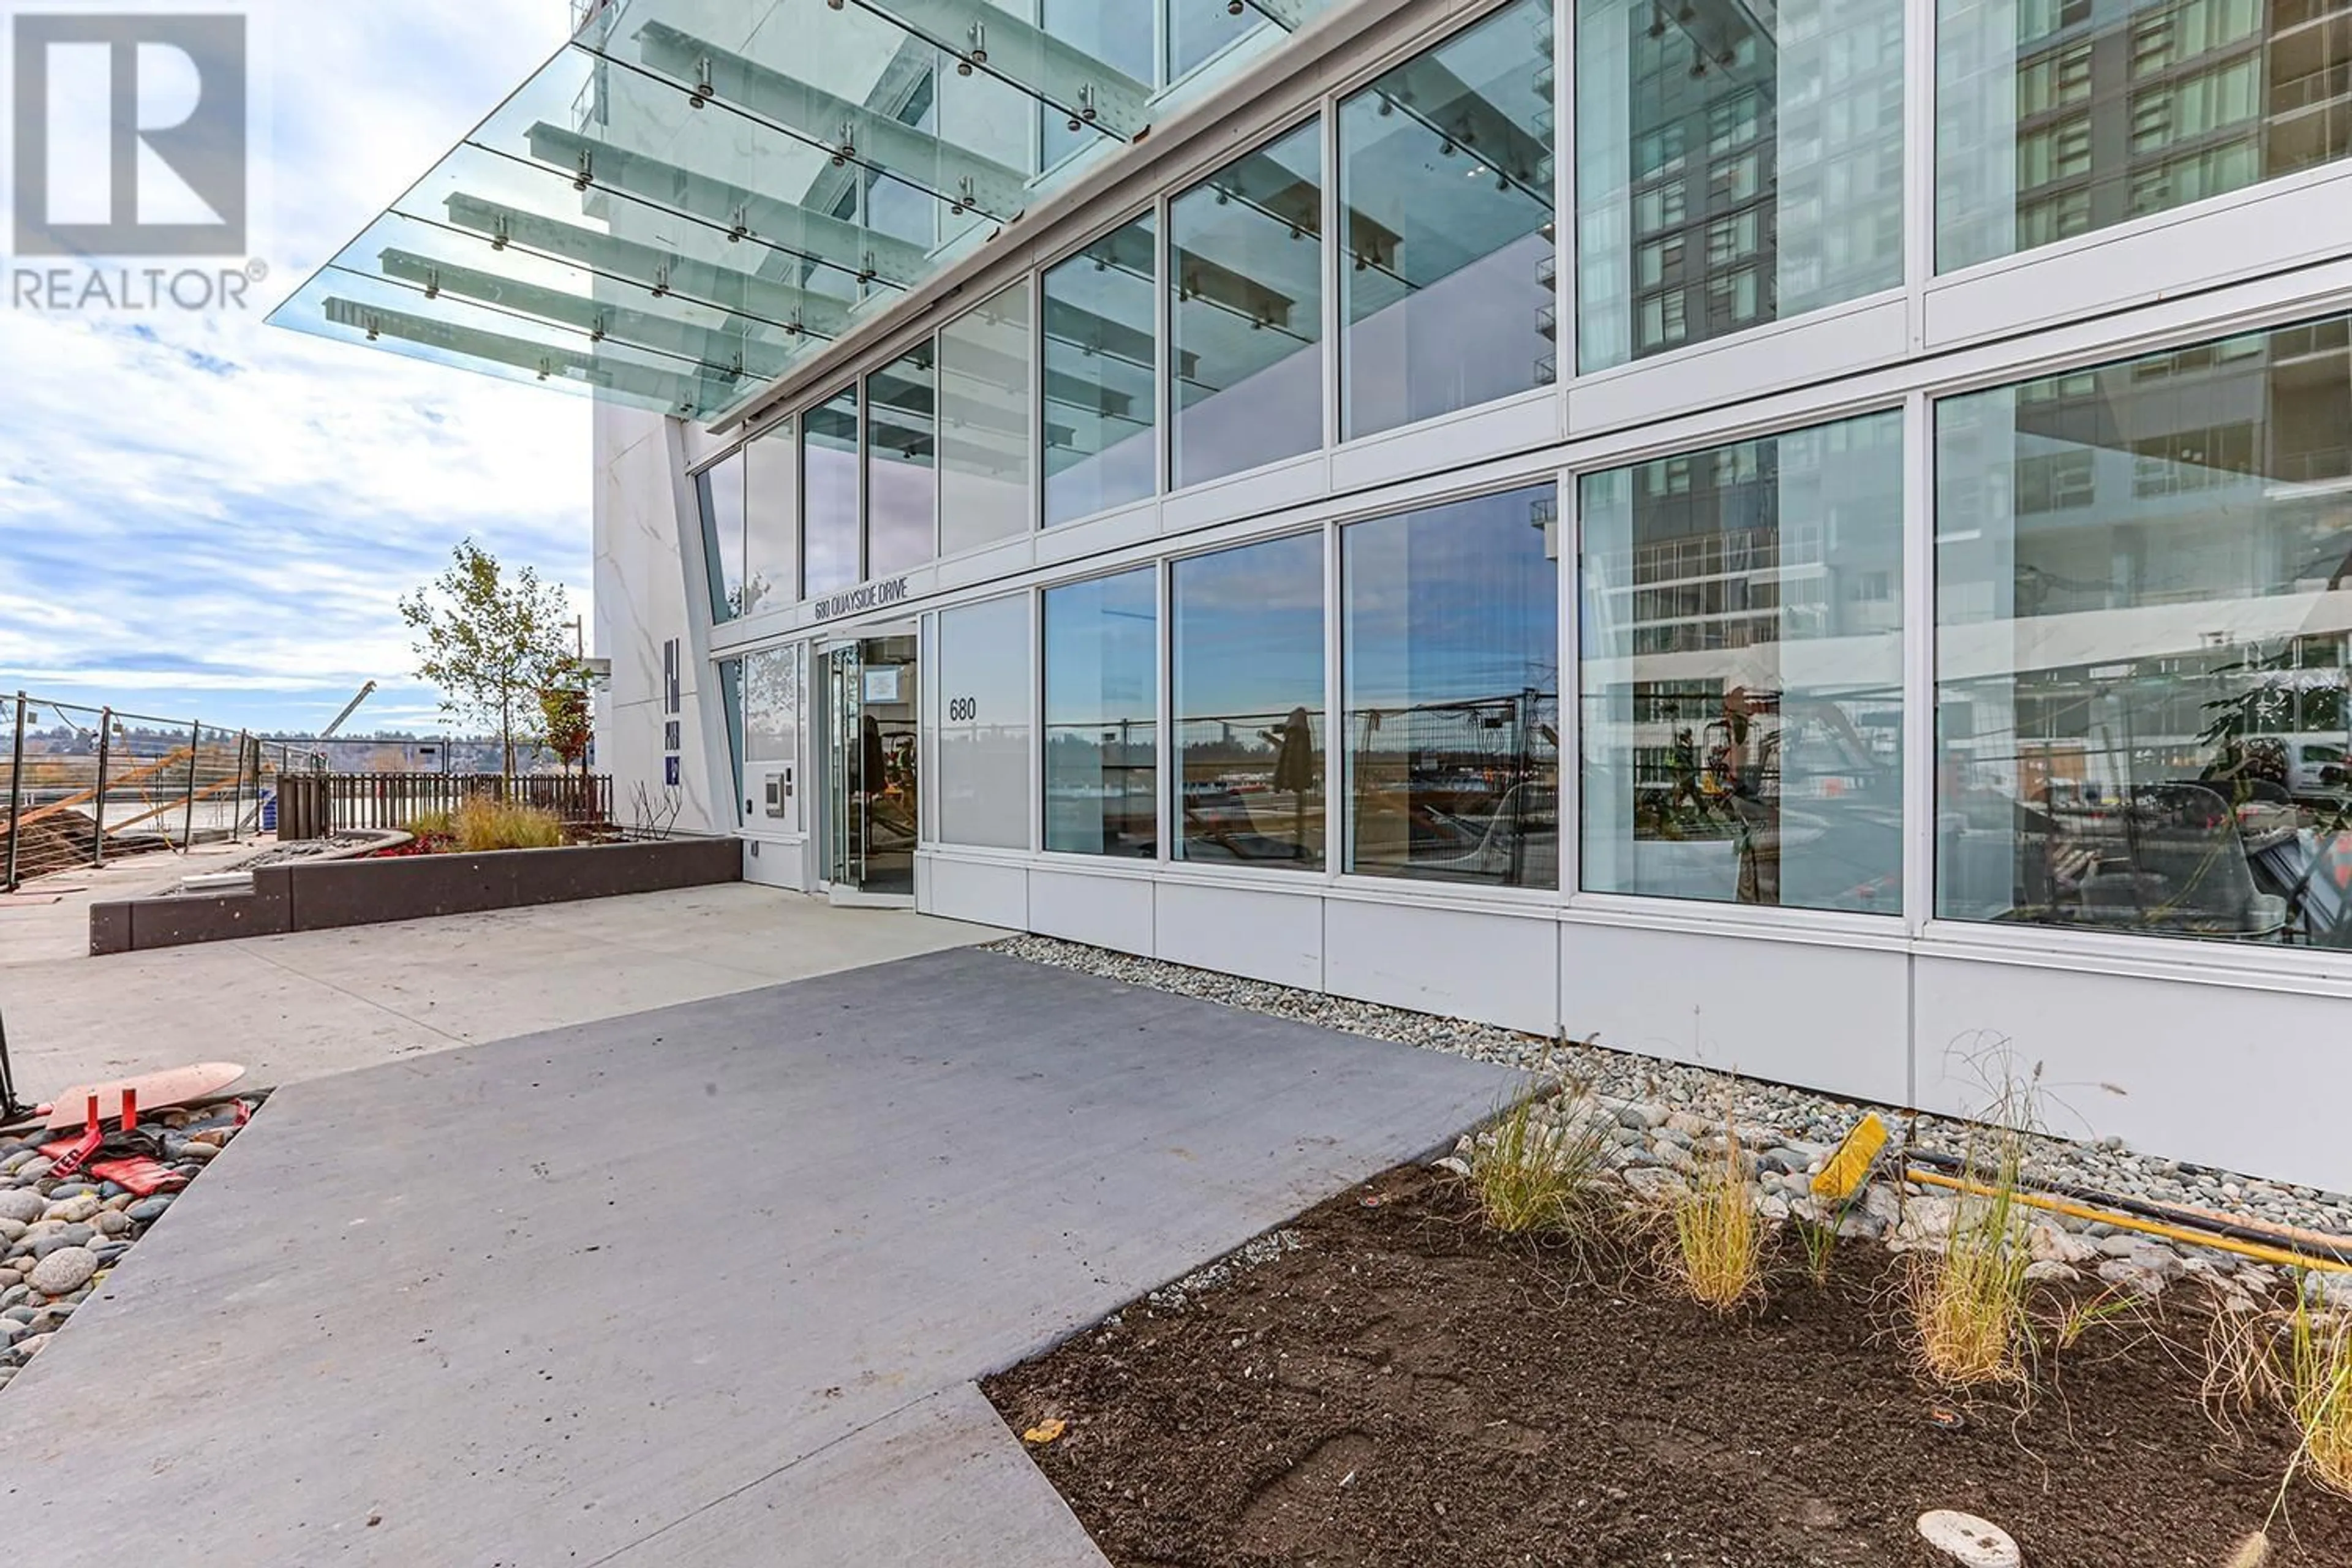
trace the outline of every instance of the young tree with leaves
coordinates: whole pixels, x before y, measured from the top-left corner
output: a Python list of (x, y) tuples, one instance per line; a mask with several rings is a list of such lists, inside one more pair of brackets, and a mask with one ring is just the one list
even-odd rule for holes
[(555, 684), (555, 673), (571, 663), (565, 635), (572, 626), (562, 588), (543, 584), (528, 564), (509, 577), (496, 558), (469, 538), (454, 548), (452, 563), (437, 579), (399, 601), (402, 616), (415, 636), (416, 676), (441, 691), (443, 710), (462, 720), (494, 727), (501, 742), (504, 776), (512, 783), (518, 742), (538, 742), (539, 693)]

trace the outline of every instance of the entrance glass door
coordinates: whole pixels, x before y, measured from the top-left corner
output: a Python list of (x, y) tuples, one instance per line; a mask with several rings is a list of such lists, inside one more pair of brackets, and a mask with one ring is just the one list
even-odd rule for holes
[(919, 637), (910, 629), (832, 646), (824, 653), (826, 707), (825, 853), (831, 897), (837, 903), (912, 904), (919, 816), (918, 722), (919, 710)]

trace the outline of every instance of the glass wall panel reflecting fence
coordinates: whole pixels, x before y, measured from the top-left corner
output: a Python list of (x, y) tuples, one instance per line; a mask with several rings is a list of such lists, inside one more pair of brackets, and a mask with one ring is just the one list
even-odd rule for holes
[(861, 580), (862, 567), (859, 486), (859, 393), (854, 384), (802, 416), (804, 594), (813, 597), (838, 591)]
[(1033, 377), (1030, 295), (1026, 284), (1015, 284), (950, 323), (940, 334), (940, 552), (952, 554), (1024, 532), (1033, 525), (1031, 395)]
[(1157, 774), (1158, 632), (1156, 571), (1145, 568), (1045, 591), (1043, 596), (1045, 732), (1045, 848), (1062, 852), (1150, 858), (1158, 853)]
[(894, 575), (935, 558), (938, 482), (937, 380), (931, 343), (928, 342), (866, 379), (868, 559), (865, 575), (877, 578)]
[(1351, 525), (1341, 531), (1343, 727), (1350, 770), (1351, 852), (1348, 869), (1358, 873), (1549, 889), (1559, 883), (1558, 499), (1548, 484)]
[(744, 613), (744, 548), (745, 480), (743, 458), (739, 451), (701, 472), (695, 479), (703, 535), (704, 552), (713, 617), (718, 623), (731, 620)]
[(1903, 881), (1902, 420), (1894, 411), (1586, 476), (1581, 479), (1582, 886), (1593, 891), (1900, 914)]
[(1324, 542), (1319, 531), (1181, 560), (1171, 565), (1173, 710), (1180, 771), (1181, 858), (1319, 869), (1325, 858), (1324, 647)]
[(2337, 319), (2241, 336), (1942, 401), (1937, 407), (1937, 910), (1945, 918), (2278, 944), (2352, 946), (2352, 321)]
[(942, 843), (1021, 849), (1031, 847), (1031, 757), (1034, 687), (1028, 596), (1020, 595), (941, 611), (939, 619), (938, 687), (941, 696), (936, 767), (939, 838)]
[(1761, 8), (1730, 0), (1578, 0), (1576, 31), (1580, 259), (1578, 340), (1581, 368), (1594, 371), (1899, 286), (1903, 279), (1904, 7), (1901, 0), (1797, 0)]
[[(1157, 489), (1157, 258), (1154, 219), (1147, 213), (1044, 274), (1045, 481), (1045, 521), (1050, 526), (1146, 498)], [(1179, 361), (1179, 376), (1190, 367)]]
[(795, 421), (787, 420), (750, 443), (744, 450), (746, 500), (743, 614), (785, 607), (798, 597), (799, 467)]
[(1322, 378), (1321, 122), (1316, 120), (1240, 158), (1174, 200), (1171, 212), (1175, 486), (1192, 485), (1318, 449), (1323, 445)]
[(1360, 437), (1493, 400), (1555, 381), (1553, 14), (1549, 0), (1522, 0), (1380, 78), (1340, 106), (1344, 435)]
[(2341, 159), (2352, 149), (2352, 16), (2326, 0), (2143, 0), (2095, 6), (2088, 0), (1939, 0), (1937, 10), (1937, 263), (1945, 271), (2005, 256)]
[(793, 644), (748, 654), (741, 661), (743, 788), (747, 825), (757, 830), (789, 833), (802, 832), (802, 781), (799, 769), (805, 697), (803, 644)]

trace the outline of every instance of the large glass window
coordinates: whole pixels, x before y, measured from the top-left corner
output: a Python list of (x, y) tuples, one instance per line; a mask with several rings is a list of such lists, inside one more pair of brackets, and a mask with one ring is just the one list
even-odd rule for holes
[(742, 602), (744, 614), (778, 608), (793, 602), (798, 595), (799, 470), (795, 423), (788, 420), (754, 439), (745, 449), (746, 516)]
[(1902, 912), (1902, 418), (1893, 411), (1588, 476), (1581, 479), (1582, 885), (1591, 890), (1792, 907)]
[(1058, 523), (1147, 498), (1157, 489), (1156, 239), (1153, 219), (1149, 213), (1108, 235), (1043, 275), (1045, 355), (1046, 522)]
[(931, 345), (928, 342), (871, 376), (866, 381), (868, 557), (866, 576), (879, 578), (898, 574), (934, 558), (936, 552), (938, 429), (936, 420), (937, 383)]
[(1351, 777), (1352, 872), (1549, 889), (1559, 884), (1558, 501), (1547, 484), (1357, 524), (1342, 530), (1344, 720)]
[(1903, 279), (1904, 7), (1901, 0), (1790, 0), (1775, 7), (1713, 0), (1577, 0), (1577, 198), (1580, 241), (1578, 339), (1580, 365), (1593, 371), (1901, 285)]
[(727, 622), (744, 613), (744, 546), (745, 479), (742, 455), (739, 452), (703, 470), (696, 479), (704, 544), (704, 552), (714, 622)]
[(941, 611), (939, 621), (941, 718), (935, 774), (939, 795), (938, 837), (944, 843), (1023, 849), (1030, 847), (1031, 742), (1034, 702), (1029, 601), (1024, 595)]
[(1173, 310), (1175, 485), (1194, 484), (1318, 448), (1322, 446), (1321, 123), (1313, 121), (1244, 156), (1175, 199), (1170, 214)]
[(2303, 0), (2126, 0), (2095, 9), (2088, 0), (1937, 0), (1937, 265), (1948, 271), (2344, 158), (2352, 148), (2352, 29), (2340, 8)]
[(855, 384), (802, 416), (805, 595), (813, 597), (832, 593), (858, 582), (862, 574), (859, 488), (859, 394)]
[(1171, 568), (1173, 714), (1181, 770), (1181, 855), (1184, 859), (1320, 868), (1325, 855), (1324, 640), (1324, 537), (1315, 532), (1177, 561)]
[(1942, 401), (1937, 407), (1938, 735), (1937, 909), (1946, 918), (2335, 947), (2352, 945), (2352, 714), (2347, 714), (2352, 616), (2352, 321), (2340, 319), (2239, 337)]
[(1146, 568), (1045, 591), (1044, 601), (1045, 746), (1045, 848), (1055, 851), (1150, 858), (1157, 854), (1157, 609), (1155, 572)]
[(749, 826), (795, 834), (802, 829), (800, 756), (804, 693), (803, 646), (796, 644), (748, 654), (741, 661), (741, 682), (744, 792)]
[(1031, 386), (1033, 382), (1030, 297), (1027, 286), (1016, 284), (944, 327), (940, 336), (940, 552), (949, 555), (1026, 531), (1032, 525)]
[(1553, 14), (1549, 0), (1523, 0), (1381, 77), (1340, 106), (1340, 188), (1343, 216), (1344, 432), (1360, 437), (1523, 391), (1554, 380)]

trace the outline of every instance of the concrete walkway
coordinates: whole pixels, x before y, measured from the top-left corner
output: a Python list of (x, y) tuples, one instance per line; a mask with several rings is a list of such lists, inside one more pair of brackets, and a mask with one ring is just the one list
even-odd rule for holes
[(192, 1061), (226, 1058), (247, 1065), (251, 1085), (277, 1085), (471, 1044), (595, 1020), (994, 939), (1005, 932), (898, 911), (840, 911), (819, 900), (740, 884), (96, 958), (51, 956), (0, 964), (0, 1002), (21, 1091), (47, 1097), (74, 1083)]
[(120, 1561), (688, 1568), (920, 1564), (924, 1568), (1103, 1568), (1100, 1558), (971, 1385), (1355, 1181), (1434, 1146), (1491, 1108), (1517, 1079), (1489, 1067), (977, 952), (959, 950), (299, 1083), (280, 1092), (0, 1400), (0, 1510), (13, 1540), (87, 1546)]

